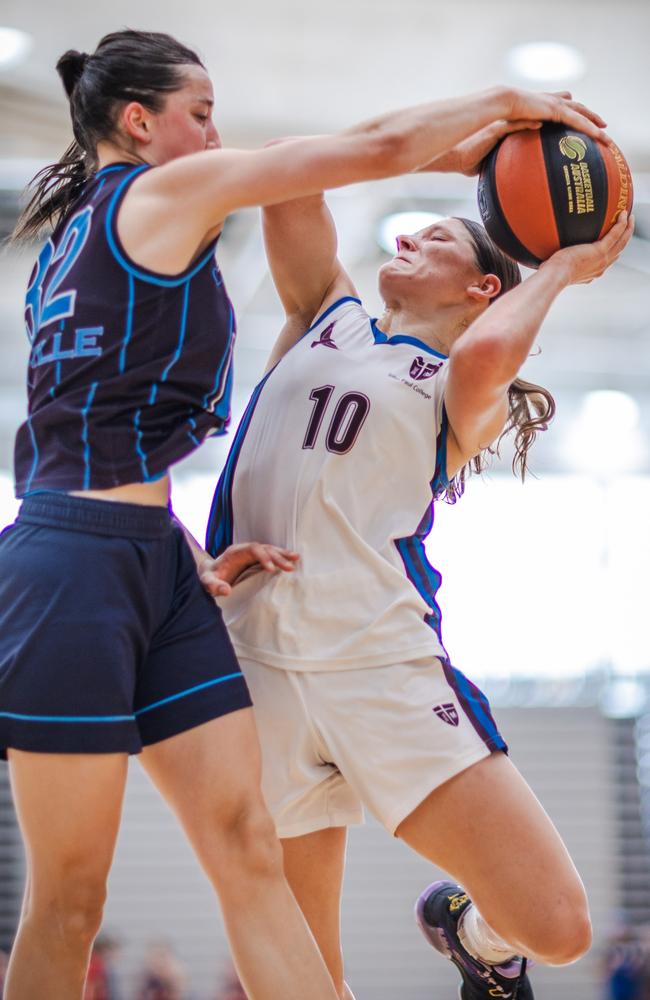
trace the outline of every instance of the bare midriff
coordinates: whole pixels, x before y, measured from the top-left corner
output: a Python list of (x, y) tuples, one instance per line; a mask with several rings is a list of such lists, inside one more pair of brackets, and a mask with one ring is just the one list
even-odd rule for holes
[(165, 476), (153, 482), (145, 483), (132, 483), (106, 489), (98, 490), (69, 491), (69, 495), (85, 498), (142, 505), (167, 507), (169, 501), (171, 485), (169, 475)]

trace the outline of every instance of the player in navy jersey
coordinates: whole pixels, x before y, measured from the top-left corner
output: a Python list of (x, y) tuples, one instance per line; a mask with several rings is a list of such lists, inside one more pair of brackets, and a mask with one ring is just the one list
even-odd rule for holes
[[(377, 320), (368, 315), (337, 258), (335, 227), (321, 195), (264, 209), (267, 254), (287, 318), (264, 377), (244, 414), (215, 496), (207, 545), (215, 555), (231, 542), (260, 535), (301, 554), (294, 575), (246, 574), (224, 605), (225, 619), (254, 700), (263, 754), (263, 789), (284, 846), (285, 870), (344, 1000), (352, 998), (344, 982), (339, 922), (347, 824), (360, 821), (363, 804), (396, 836), (460, 881), (429, 885), (417, 903), (417, 919), (428, 941), (460, 969), (462, 1000), (532, 1000), (528, 959), (557, 964), (575, 961), (590, 945), (590, 924), (584, 888), (557, 831), (512, 763), (483, 694), (451, 664), (442, 641), (437, 593), (441, 575), (428, 563), (423, 543), (433, 519), (432, 498), (459, 496), (468, 465), (481, 472), (489, 449), (506, 431), (515, 431), (516, 463), (524, 473), (530, 445), (554, 414), (550, 393), (517, 378), (549, 307), (564, 286), (596, 278), (617, 258), (631, 236), (633, 223), (623, 215), (601, 243), (559, 251), (522, 284), (518, 267), (497, 249), (479, 224), (452, 218), (398, 239), (396, 255), (378, 273), (385, 313)], [(431, 165), (432, 170), (461, 165), (471, 174), (490, 140), (490, 129)], [(485, 642), (499, 641), (498, 626)]]
[(36, 177), (34, 195), (17, 229), (20, 237), (54, 228), (35, 264), (26, 295), (26, 327), (32, 346), (28, 377), (28, 418), (17, 434), (15, 462), (20, 514), (0, 541), (0, 748), (8, 754), (14, 798), (29, 863), (28, 888), (5, 991), (9, 1000), (80, 997), (92, 939), (99, 925), (120, 813), (128, 753), (142, 751), (142, 765), (178, 815), (221, 901), (235, 959), (247, 992), (258, 1000), (332, 997), (333, 986), (283, 876), (280, 849), (260, 792), (258, 747), (248, 691), (215, 604), (199, 585), (196, 569), (211, 595), (223, 592), (238, 569), (259, 559), (267, 569), (292, 567), (291, 560), (278, 548), (246, 545), (217, 560), (205, 559), (169, 513), (169, 467), (228, 424), (234, 318), (213, 253), (226, 214), (242, 206), (275, 203), (330, 187), (414, 169), (492, 122), (538, 118), (560, 119), (598, 138), (602, 124), (566, 98), (501, 89), (387, 115), (335, 136), (323, 136), (256, 151), (222, 150), (212, 115), (214, 100), (210, 79), (195, 53), (165, 35), (125, 31), (106, 36), (92, 55), (69, 51), (57, 65), (70, 101), (74, 143), (59, 162)]

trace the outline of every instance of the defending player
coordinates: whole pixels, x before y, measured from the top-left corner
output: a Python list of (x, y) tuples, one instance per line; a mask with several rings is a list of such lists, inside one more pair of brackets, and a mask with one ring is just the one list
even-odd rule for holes
[[(517, 265), (500, 253), (477, 223), (452, 218), (398, 240), (397, 254), (378, 274), (385, 313), (376, 321), (367, 314), (337, 257), (335, 228), (321, 195), (264, 210), (267, 253), (287, 319), (271, 358), (271, 369), (252, 395), (219, 484), (209, 526), (208, 547), (215, 555), (233, 540), (265, 536), (301, 555), (294, 574), (246, 576), (224, 604), (225, 617), (254, 700), (264, 759), (263, 788), (284, 845), (285, 871), (341, 993), (346, 998), (338, 924), (347, 824), (359, 822), (362, 803), (395, 835), (462, 883), (436, 883), (418, 901), (418, 920), (431, 943), (460, 967), (463, 999), (533, 997), (522, 954), (553, 965), (574, 961), (591, 941), (588, 908), (582, 883), (555, 828), (511, 762), (484, 695), (450, 663), (442, 642), (436, 593), (441, 577), (427, 561), (423, 543), (433, 521), (432, 498), (459, 495), (470, 462), (480, 471), (488, 447), (508, 429), (516, 432), (516, 461), (523, 474), (530, 444), (552, 416), (554, 402), (546, 391), (517, 379), (546, 313), (559, 291), (571, 283), (591, 281), (616, 259), (631, 236), (632, 224), (624, 215), (600, 243), (559, 251), (523, 284)], [(489, 129), (434, 166), (462, 165), (470, 173), (486, 151)]]
[[(241, 978), (252, 999), (333, 997), (331, 981), (283, 878), (280, 849), (259, 790), (259, 754), (248, 692), (216, 607), (199, 586), (188, 545), (168, 510), (170, 466), (228, 423), (235, 321), (213, 253), (224, 218), (234, 209), (313, 193), (323, 188), (412, 169), (498, 118), (555, 117), (598, 137), (601, 124), (565, 99), (501, 90), (388, 115), (340, 134), (258, 151), (222, 150), (211, 116), (214, 98), (210, 79), (195, 53), (164, 34), (124, 31), (106, 36), (92, 55), (67, 52), (57, 64), (69, 98), (75, 142), (60, 162), (40, 175), (18, 233), (33, 237), (51, 222), (55, 230), (38, 257), (27, 292), (26, 319), (32, 346), (29, 370), (29, 415), (16, 440), (16, 491), (24, 500), (18, 519), (0, 541), (0, 749), (8, 751), (13, 792), (29, 864), (28, 889), (5, 989), (8, 1000), (70, 1000), (81, 995), (91, 943), (99, 925), (122, 803), (128, 753), (142, 751), (142, 764), (177, 814), (219, 896)], [(223, 578), (260, 556), (266, 566), (291, 565), (279, 550), (248, 548), (231, 553), (225, 564), (202, 563), (201, 576), (213, 594), (224, 589)]]

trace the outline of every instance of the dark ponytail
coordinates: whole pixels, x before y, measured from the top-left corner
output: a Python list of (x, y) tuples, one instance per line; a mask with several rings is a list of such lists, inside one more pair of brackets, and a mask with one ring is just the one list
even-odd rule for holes
[(96, 152), (98, 141), (115, 137), (116, 117), (121, 104), (136, 100), (155, 113), (163, 109), (166, 95), (183, 87), (183, 75), (179, 67), (189, 64), (203, 66), (196, 53), (166, 34), (126, 30), (103, 36), (93, 55), (69, 49), (58, 61), (56, 67), (69, 100), (74, 140), (57, 163), (44, 168), (33, 179), (28, 187), (31, 197), (16, 226), (12, 239), (36, 237), (44, 226), (52, 227), (66, 214), (82, 192), (85, 182), (97, 167)]
[(86, 53), (81, 53), (75, 50), (68, 50), (58, 61), (56, 65), (56, 69), (62, 81), (66, 94), (71, 100), (74, 89), (82, 74), (85, 66), (90, 56)]
[[(527, 462), (528, 453), (538, 434), (546, 430), (555, 414), (556, 407), (554, 398), (546, 388), (516, 378), (508, 388), (509, 411), (506, 425), (495, 443), (475, 456), (453, 479), (446, 491), (446, 499), (453, 503), (463, 492), (467, 475), (473, 473), (479, 474), (486, 470), (493, 455), (499, 455), (500, 443), (513, 431), (515, 436), (512, 469), (524, 481), (528, 469)], [(521, 283), (521, 273), (518, 265), (498, 248), (481, 225), (469, 219), (460, 218), (473, 240), (476, 264), (482, 274), (495, 274), (501, 279), (501, 290), (493, 301)]]

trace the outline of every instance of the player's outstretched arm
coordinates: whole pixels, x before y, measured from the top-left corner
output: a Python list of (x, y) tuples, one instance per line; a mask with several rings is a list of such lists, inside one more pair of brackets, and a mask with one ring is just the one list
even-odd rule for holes
[[(497, 143), (509, 133), (529, 129), (541, 128), (542, 121), (528, 119), (520, 120), (503, 118), (490, 123), (449, 150), (433, 159), (428, 163), (418, 168), (418, 172), (455, 172), (471, 176), (478, 173), (484, 159)], [(580, 103), (573, 101), (571, 92), (561, 92), (547, 96), (563, 98), (571, 109), (589, 119), (597, 127), (605, 127), (606, 123), (603, 119)]]
[[(148, 265), (147, 253), (155, 251), (154, 269), (172, 273), (187, 265), (207, 236), (233, 211), (244, 206), (271, 205), (349, 184), (413, 171), (437, 158), (495, 121), (560, 120), (597, 138), (602, 135), (597, 116), (576, 110), (566, 98), (556, 95), (534, 94), (509, 88), (496, 88), (482, 93), (425, 104), (376, 117), (336, 135), (310, 137), (253, 151), (227, 149), (206, 151), (173, 160), (138, 177), (127, 194), (118, 219), (118, 231), (128, 253), (144, 266)], [(166, 248), (161, 259), (160, 247)]]
[(597, 242), (563, 249), (555, 253), (530, 277), (493, 303), (457, 340), (450, 351), (449, 372), (445, 399), (450, 431), (448, 439), (448, 473), (452, 475), (496, 439), (504, 427), (508, 412), (507, 390), (528, 357), (542, 323), (551, 305), (561, 290), (571, 284), (589, 282), (598, 277), (617, 259), (631, 238), (634, 220), (622, 212), (617, 222), (607, 235)]

